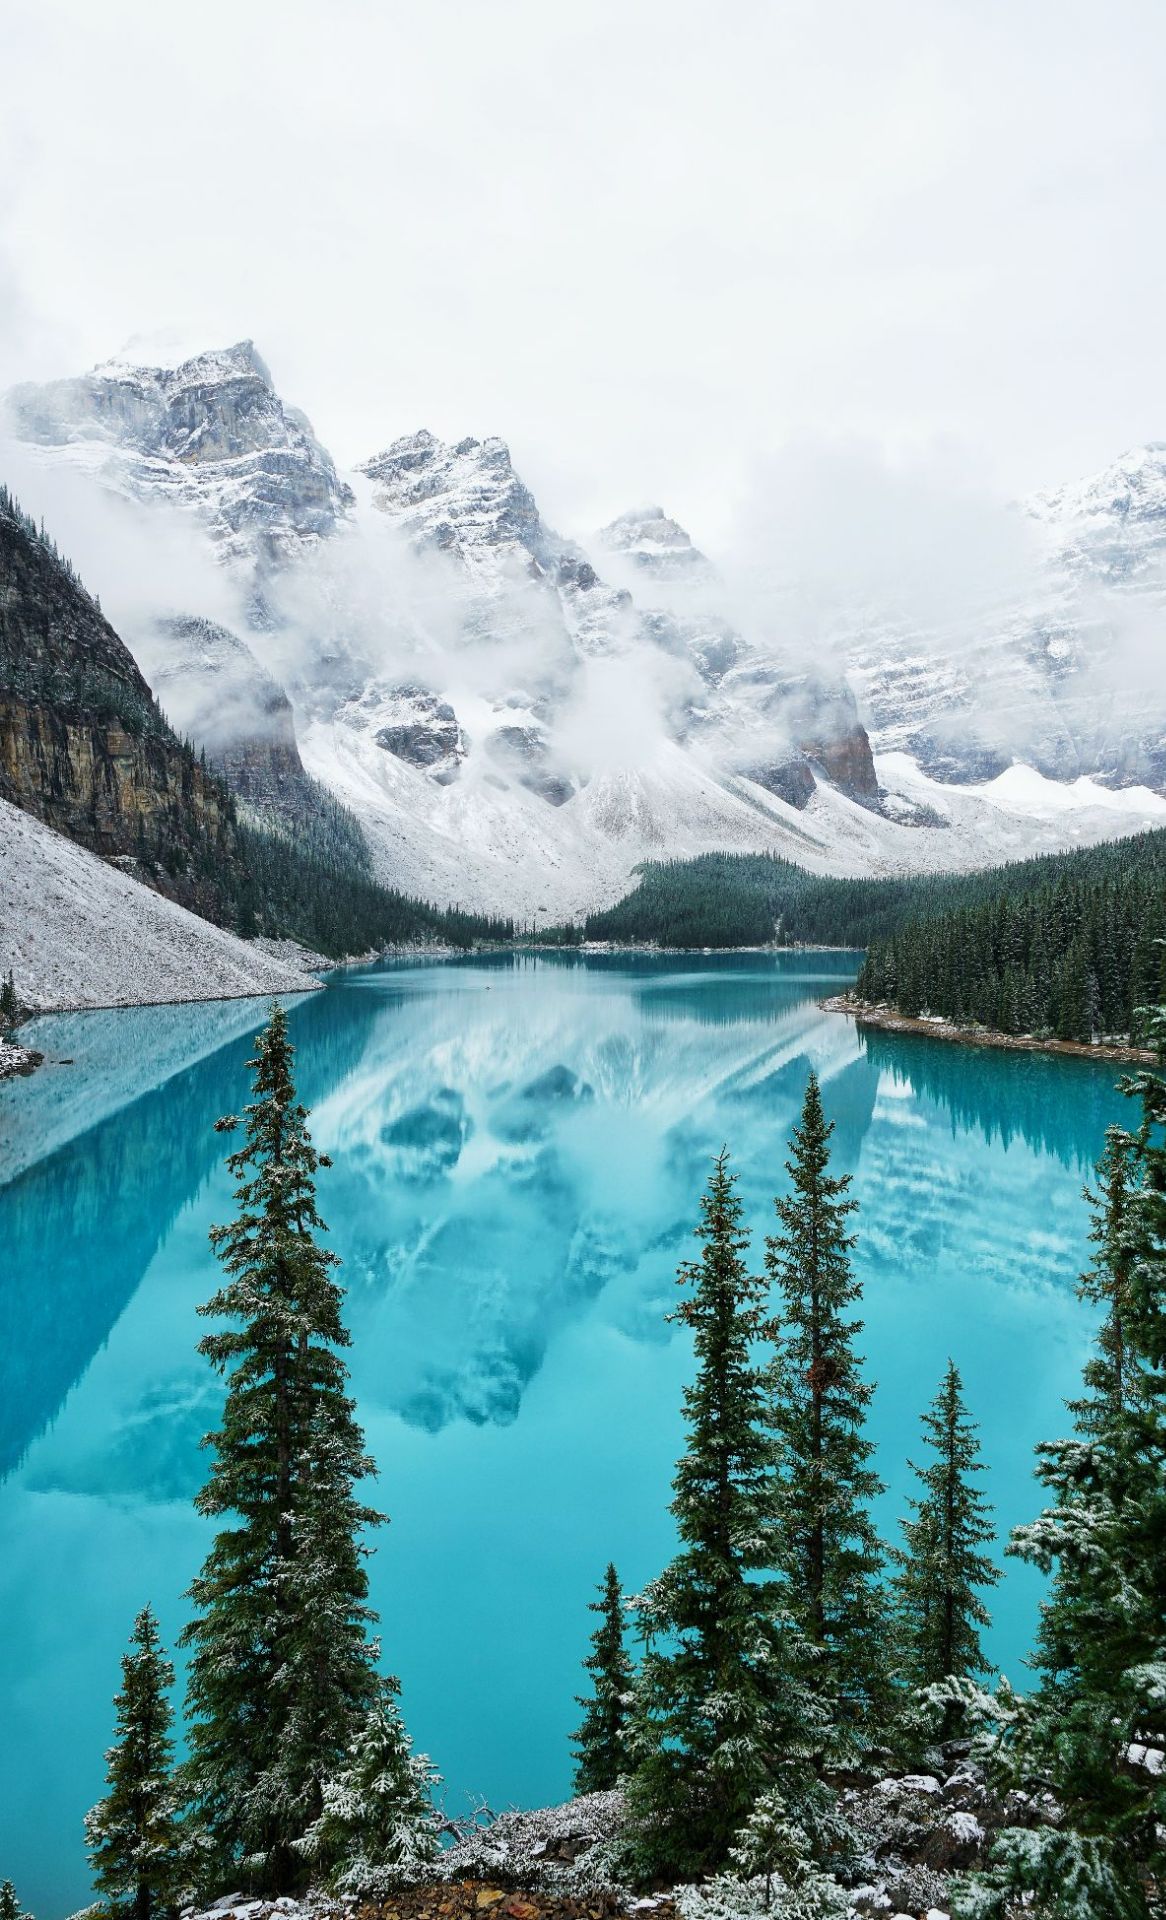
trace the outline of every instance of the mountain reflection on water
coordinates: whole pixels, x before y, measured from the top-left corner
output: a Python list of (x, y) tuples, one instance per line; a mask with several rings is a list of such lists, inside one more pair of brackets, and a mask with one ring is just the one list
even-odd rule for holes
[[(332, 1168), (321, 1175), (321, 1208), (344, 1267), (354, 1388), (394, 1521), (373, 1562), (375, 1595), (416, 1734), (446, 1773), (453, 1807), (472, 1789), (500, 1804), (562, 1794), (591, 1586), (611, 1554), (633, 1586), (655, 1571), (669, 1547), (668, 1493), (686, 1365), (684, 1336), (667, 1322), (712, 1152), (728, 1143), (760, 1257), (809, 1065), (820, 1072), (839, 1170), (854, 1173), (874, 1429), (889, 1490), (879, 1518), (894, 1532), (922, 1407), (950, 1351), (964, 1370), (1005, 1524), (1032, 1512), (1031, 1445), (1058, 1428), (1090, 1327), (1072, 1284), (1087, 1255), (1082, 1175), (1123, 1106), (1104, 1067), (859, 1032), (816, 1004), (854, 975), (854, 955), (805, 953), (714, 957), (512, 956), (351, 972), (290, 1006), (299, 1087)], [(0, 1805), (19, 1813), (9, 1871), (44, 1920), (86, 1897), (79, 1816), (98, 1788), (118, 1656), (136, 1607), (151, 1598), (173, 1638), (206, 1535), (188, 1503), (206, 1470), (199, 1439), (214, 1423), (220, 1388), (195, 1351), (215, 1273), (205, 1233), (232, 1205), (214, 1119), (246, 1102), (248, 1042), (265, 1010), (252, 1004), (75, 1016), (39, 1022), (37, 1044), (76, 1063), (0, 1089), (0, 1247), (0, 1602), (8, 1630), (0, 1656), (0, 1715), (12, 1730), (0, 1762)], [(1015, 1674), (1031, 1633), (1037, 1586), (1025, 1569), (1010, 1569), (997, 1607), (996, 1652)]]

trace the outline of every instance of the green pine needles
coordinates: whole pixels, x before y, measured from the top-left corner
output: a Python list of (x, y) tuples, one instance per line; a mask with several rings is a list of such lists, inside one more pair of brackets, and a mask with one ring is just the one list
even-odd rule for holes
[[(199, 1348), (229, 1382), (220, 1427), (209, 1439), (215, 1458), (198, 1509), (223, 1523), (191, 1592), (197, 1615), (182, 1636), (189, 1649), (188, 1714), (192, 1723), (187, 1777), (197, 1819), (224, 1873), (244, 1875), (256, 1890), (286, 1892), (305, 1880), (305, 1862), (297, 1845), (324, 1811), (324, 1783), (348, 1764), (352, 1736), (379, 1696), (361, 1534), (382, 1519), (355, 1491), (374, 1471), (354, 1415), (341, 1350), (348, 1345), (333, 1254), (321, 1247), (314, 1175), (329, 1161), (314, 1150), (294, 1087), (286, 1014), (276, 1005), (253, 1058), (255, 1098), (244, 1113), (245, 1142), (228, 1159), (240, 1212), (230, 1224), (212, 1228), (211, 1239), (228, 1279), (201, 1311), (230, 1325), (203, 1338)], [(232, 1115), (217, 1124), (231, 1132), (241, 1123)]]
[(375, 1889), (390, 1874), (434, 1862), (440, 1851), (441, 1821), (433, 1806), (433, 1792), (440, 1778), (425, 1755), (414, 1753), (397, 1704), (398, 1684), (393, 1678), (380, 1681), (374, 1702), (356, 1726), (343, 1765), (323, 1783), (322, 1812), (298, 1846), (316, 1879), (323, 1878), (339, 1893), (365, 1894)]
[(975, 1426), (967, 1414), (959, 1371), (950, 1359), (938, 1392), (920, 1420), (930, 1456), (927, 1465), (910, 1464), (922, 1487), (921, 1495), (909, 1501), (913, 1517), (902, 1522), (903, 1546), (894, 1556), (899, 1569), (895, 1584), (904, 1678), (915, 1690), (936, 1686), (948, 1678), (969, 1679), (989, 1671), (980, 1636), (991, 1620), (979, 1590), (999, 1583), (1000, 1571), (981, 1550), (994, 1536), (989, 1504), (972, 1477), (984, 1473)]
[(107, 1793), (85, 1818), (86, 1833), (96, 1890), (103, 1898), (104, 1911), (115, 1920), (153, 1920), (176, 1911), (187, 1882), (188, 1857), (181, 1817), (182, 1795), (174, 1774), (173, 1712), (169, 1698), (175, 1672), (162, 1647), (152, 1609), (144, 1607), (135, 1620), (128, 1653), (122, 1659), (122, 1686), (115, 1699), (116, 1727), (114, 1743), (107, 1755)]
[[(1039, 1687), (1002, 1738), (1002, 1766), (1010, 1783), (1050, 1791), (1064, 1811), (1059, 1829), (1005, 1829), (994, 1850), (989, 1871), (967, 1884), (958, 1910), (972, 1920), (1008, 1915), (1027, 1894), (1025, 1909), (1047, 1920), (1140, 1920), (1162, 1911), (1160, 1890), (1166, 1877), (1166, 1787), (1146, 1749), (1162, 1748), (1166, 1709), (1166, 1077), (1146, 1070), (1122, 1084), (1143, 1110), (1137, 1130), (1111, 1129), (1093, 1195), (1095, 1260), (1081, 1290), (1104, 1310), (1096, 1347), (1085, 1371), (1085, 1394), (1071, 1406), (1074, 1435), (1038, 1449), (1038, 1474), (1053, 1502), (1033, 1523), (1015, 1530), (1009, 1550), (1055, 1576), (1043, 1612), (1037, 1660)], [(1166, 1008), (1144, 1015), (1161, 1064), (1166, 1067)]]
[(6, 1879), (0, 1883), (0, 1920), (34, 1920), (34, 1916), (28, 1913), (22, 1906), (17, 1896), (13, 1881)]
[(722, 1864), (761, 1792), (783, 1780), (791, 1799), (804, 1784), (808, 1757), (820, 1738), (814, 1708), (797, 1678), (796, 1639), (787, 1622), (776, 1484), (778, 1456), (770, 1363), (761, 1349), (772, 1337), (764, 1279), (748, 1271), (740, 1202), (724, 1151), (719, 1154), (702, 1202), (701, 1258), (681, 1265), (677, 1281), (685, 1293), (676, 1317), (692, 1332), (697, 1376), (683, 1394), (688, 1441), (676, 1470), (672, 1508), (680, 1543), (677, 1557), (637, 1600), (645, 1651), (637, 1683), (634, 1740), (637, 1764), (628, 1792), (643, 1870), (698, 1876)]
[(588, 1606), (600, 1619), (592, 1637), (591, 1653), (583, 1664), (591, 1682), (591, 1695), (577, 1697), (577, 1704), (584, 1709), (582, 1722), (575, 1734), (575, 1791), (580, 1794), (612, 1789), (628, 1768), (627, 1735), (634, 1672), (624, 1641), (623, 1596), (616, 1567), (610, 1562), (598, 1591), (600, 1597)]
[[(826, 1776), (873, 1745), (891, 1682), (880, 1550), (868, 1506), (880, 1490), (863, 1425), (872, 1390), (863, 1381), (853, 1343), (862, 1326), (845, 1315), (860, 1292), (850, 1268), (849, 1179), (829, 1173), (829, 1134), (816, 1077), (811, 1074), (788, 1165), (791, 1193), (776, 1202), (780, 1231), (767, 1243), (766, 1276), (750, 1273), (740, 1204), (724, 1153), (717, 1159), (703, 1204), (703, 1257), (679, 1271), (686, 1296), (677, 1316), (693, 1331), (697, 1375), (684, 1397), (689, 1439), (673, 1485), (681, 1554), (638, 1602), (646, 1650), (636, 1689), (634, 1732), (638, 1761), (629, 1796), (644, 1858), (676, 1873), (708, 1872), (724, 1864), (764, 1795), (785, 1844), (795, 1829), (825, 1857), (849, 1846)], [(770, 1314), (770, 1288), (779, 1295), (780, 1319)]]
[(847, 1229), (857, 1204), (849, 1197), (850, 1177), (831, 1175), (829, 1142), (834, 1126), (825, 1120), (817, 1078), (811, 1071), (787, 1166), (791, 1191), (775, 1201), (779, 1231), (767, 1241), (766, 1269), (779, 1294), (781, 1320), (773, 1388), (773, 1422), (782, 1462), (775, 1503), (788, 1608), (810, 1651), (807, 1680), (829, 1708), (833, 1728), (859, 1751), (874, 1739), (887, 1704), (889, 1680), (886, 1610), (881, 1582), (883, 1552), (870, 1515), (870, 1503), (884, 1490), (871, 1464), (875, 1448), (864, 1432), (872, 1388), (863, 1378), (855, 1343), (863, 1324), (847, 1314), (862, 1292), (849, 1262), (856, 1237)]

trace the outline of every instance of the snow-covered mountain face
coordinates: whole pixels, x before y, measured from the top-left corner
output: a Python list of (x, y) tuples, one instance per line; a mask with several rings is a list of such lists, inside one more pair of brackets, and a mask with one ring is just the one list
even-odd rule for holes
[(139, 499), (162, 495), (191, 510), (202, 521), (222, 559), (260, 573), (299, 552), (305, 543), (331, 533), (351, 504), (351, 495), (303, 414), (285, 405), (274, 390), (270, 373), (250, 341), (223, 350), (204, 353), (170, 370), (111, 362), (77, 378), (15, 388), (6, 398), (7, 421), (17, 437), (41, 449), (46, 459), (60, 458), (91, 469), (105, 487)]
[(650, 506), (620, 516), (597, 534), (597, 540), (607, 552), (624, 556), (638, 569), (663, 581), (688, 583), (695, 579), (705, 581), (712, 575), (708, 559), (694, 546), (688, 532), (658, 506)]
[(1096, 476), (1032, 497), (1021, 505), (1043, 548), (1041, 571), (1030, 593), (982, 615), (974, 629), (936, 635), (870, 622), (850, 634), (850, 669), (877, 751), (908, 751), (926, 771), (943, 780), (973, 782), (995, 776), (1019, 759), (1059, 782), (1087, 776), (1117, 790), (1142, 785), (1166, 791), (1166, 675), (1162, 667), (1166, 635), (1166, 445), (1153, 443), (1132, 450)]
[[(1115, 619), (1159, 620), (1158, 572), (1166, 543), (1166, 454), (1154, 448), (1094, 482), (1030, 504), (1050, 554), (1040, 605), (1004, 606), (970, 635), (915, 632), (871, 616), (836, 621), (819, 648), (794, 638), (780, 603), (734, 592), (680, 524), (657, 505), (625, 513), (582, 546), (549, 528), (502, 440), (405, 435), (343, 477), (300, 413), (283, 403), (253, 345), (245, 343), (164, 369), (117, 365), (8, 396), (7, 427), (45, 475), (48, 518), (55, 468), (129, 500), (180, 507), (237, 590), (234, 629), (204, 606), (165, 602), (126, 637), (179, 722), (255, 797), (290, 777), (295, 753), (359, 815), (382, 876), (413, 892), (530, 917), (563, 917), (618, 896), (639, 860), (721, 848), (772, 849), (825, 872), (888, 872), (969, 865), (1132, 829), (1160, 816), (1152, 787), (1166, 786), (1166, 741), (1136, 675), (1102, 673)], [(1017, 781), (1005, 772), (1017, 758), (1072, 787)], [(1111, 797), (1091, 777), (1132, 790)]]

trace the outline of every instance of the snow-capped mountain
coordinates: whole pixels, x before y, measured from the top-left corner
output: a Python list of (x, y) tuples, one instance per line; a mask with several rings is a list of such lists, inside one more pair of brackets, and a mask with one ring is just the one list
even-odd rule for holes
[[(198, 605), (165, 605), (126, 637), (177, 717), (253, 798), (278, 774), (274, 758), (296, 754), (359, 815), (381, 876), (430, 897), (555, 918), (618, 896), (639, 860), (727, 847), (775, 850), (824, 871), (887, 872), (968, 865), (1132, 829), (1158, 817), (1153, 787), (1166, 786), (1166, 738), (1133, 677), (1101, 673), (1117, 605), (1159, 618), (1154, 573), (1166, 540), (1166, 457), (1153, 449), (1083, 486), (1030, 504), (1050, 554), (1038, 604), (1002, 605), (969, 635), (908, 631), (882, 615), (839, 622), (816, 658), (786, 633), (781, 604), (742, 615), (712, 561), (659, 505), (624, 513), (583, 546), (549, 528), (502, 440), (406, 434), (343, 477), (300, 413), (283, 402), (253, 345), (246, 343), (165, 369), (117, 365), (8, 396), (7, 426), (46, 483), (60, 466), (132, 501), (165, 500), (185, 510), (238, 592), (233, 627)], [(1002, 781), (1015, 759), (1039, 769), (1036, 785)]]
[(597, 542), (608, 552), (625, 556), (640, 570), (669, 582), (689, 581), (695, 577), (707, 578), (711, 571), (708, 560), (695, 546), (686, 530), (659, 506), (649, 506), (622, 514), (597, 534)]
[(1142, 784), (1166, 791), (1166, 676), (1161, 669), (1166, 635), (1166, 444), (1152, 443), (1129, 451), (1102, 472), (1020, 503), (1042, 549), (1037, 575), (1028, 592), (987, 610), (973, 626), (946, 632), (903, 630), (874, 619), (850, 633), (850, 672), (866, 714), (876, 752), (908, 751), (926, 771), (948, 782), (992, 778), (1020, 759), (1055, 781), (1090, 777), (1119, 790)]
[(1047, 528), (1056, 554), (1073, 573), (1097, 580), (1163, 588), (1163, 567), (1166, 562), (1166, 442), (1150, 442), (1130, 450), (1098, 474), (1031, 497), (1025, 506), (1032, 517)]
[(82, 376), (12, 389), (6, 403), (9, 425), (18, 438), (41, 449), (46, 459), (60, 458), (93, 472), (104, 486), (135, 498), (168, 497), (198, 515), (223, 558), (261, 571), (300, 551), (304, 543), (328, 534), (351, 504), (351, 495), (303, 413), (283, 404), (253, 343), (245, 341), (223, 350), (203, 353), (172, 369), (135, 366), (112, 360)]

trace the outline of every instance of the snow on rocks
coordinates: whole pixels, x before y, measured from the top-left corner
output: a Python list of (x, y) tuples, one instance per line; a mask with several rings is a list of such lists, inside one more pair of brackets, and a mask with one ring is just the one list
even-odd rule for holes
[(12, 970), (21, 1004), (34, 1011), (142, 1005), (296, 993), (319, 987), (319, 980), (181, 908), (7, 802), (0, 800), (0, 975)]
[(0, 1080), (31, 1074), (43, 1059), (43, 1054), (36, 1050), (24, 1047), (0, 1036)]

